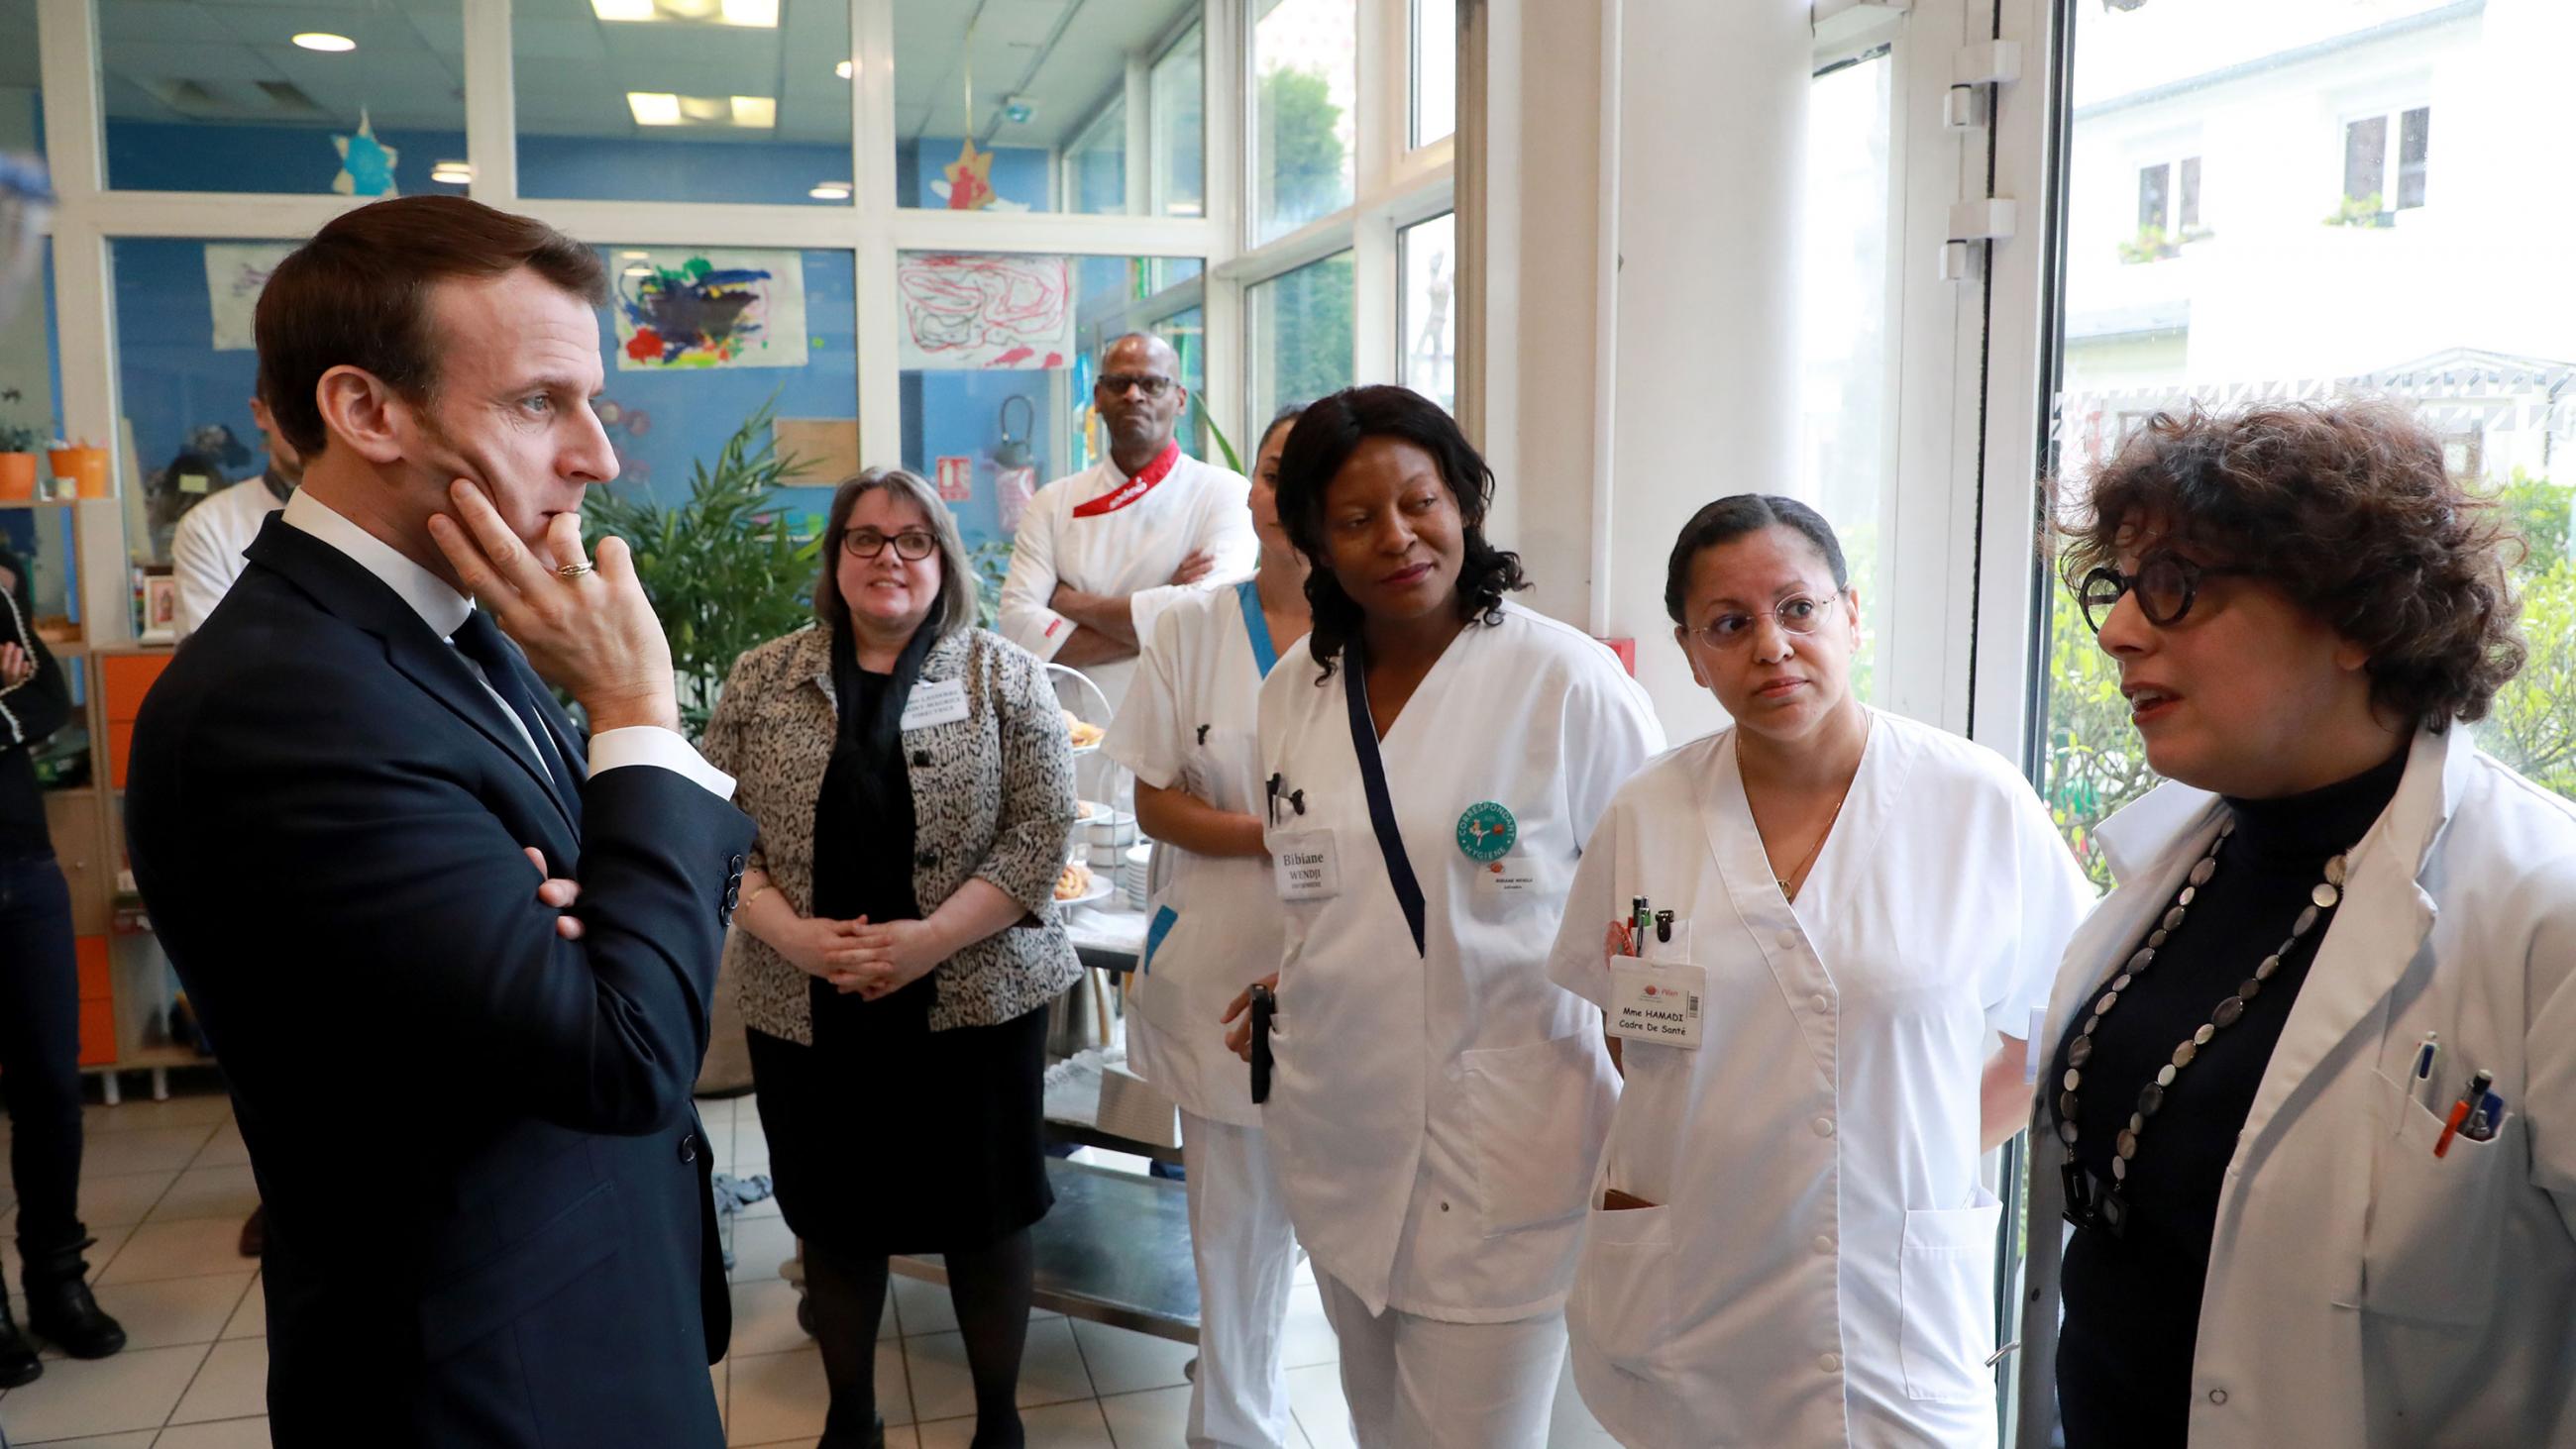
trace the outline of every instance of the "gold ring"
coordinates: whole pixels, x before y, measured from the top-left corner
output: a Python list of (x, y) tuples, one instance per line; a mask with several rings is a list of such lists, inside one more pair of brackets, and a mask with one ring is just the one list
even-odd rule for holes
[(594, 566), (586, 562), (561, 565), (554, 571), (561, 577), (567, 580), (575, 579), (594, 572)]

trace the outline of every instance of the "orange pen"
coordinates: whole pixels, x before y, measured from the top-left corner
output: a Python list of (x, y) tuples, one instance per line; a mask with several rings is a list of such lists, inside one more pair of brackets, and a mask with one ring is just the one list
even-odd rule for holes
[(2473, 1109), (2473, 1104), (2482, 1101), (2492, 1081), (2492, 1074), (2484, 1070), (2473, 1073), (2465, 1096), (2455, 1104), (2433, 1149), (2436, 1158), (2446, 1157), (2449, 1147)]

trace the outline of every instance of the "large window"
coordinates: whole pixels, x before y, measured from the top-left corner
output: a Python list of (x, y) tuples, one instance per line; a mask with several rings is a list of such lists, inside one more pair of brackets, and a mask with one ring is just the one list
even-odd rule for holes
[(1419, 148), (1454, 133), (1456, 122), (1457, 34), (1457, 0), (1412, 0), (1411, 144)]
[(1817, 75), (1811, 89), (1806, 181), (1801, 357), (1802, 422), (1798, 495), (1826, 517), (1840, 541), (1862, 606), (1863, 644), (1854, 662), (1854, 688), (1866, 700), (1882, 699), (1877, 661), (1881, 611), (1893, 606), (1884, 585), (1889, 574), (1888, 519), (1893, 513), (1893, 438), (1890, 375), (1890, 207), (1891, 93), (1895, 64), (1888, 51), (1880, 51)]
[[(2483, 747), (2552, 790), (2576, 791), (2576, 576), (2568, 536), (2576, 420), (2565, 402), (2576, 382), (2576, 306), (2534, 208), (2557, 164), (2556, 52), (2479, 8), (2411, 0), (2370, 6), (2281, 5), (2261, 27), (2220, 26), (2207, 6), (2075, 7), (2071, 138), (2054, 430), (2058, 467), (2080, 475), (2155, 412), (2267, 398), (2378, 394), (2409, 402), (2446, 442), (2450, 464), (2501, 504), (2531, 544), (2517, 575), (2531, 660), (2476, 732)], [(2052, 588), (2045, 654), (2045, 789), (2068, 837), (2097, 879), (2104, 875), (2092, 827), (2153, 785), (2107, 660), (2060, 588)], [(2172, 266), (2131, 266), (2142, 229), (2161, 218), (2188, 253)]]
[[(1117, 257), (972, 253), (905, 253), (898, 270), (902, 328), (903, 463), (940, 485), (971, 545), (1002, 544), (1016, 531), (1021, 509), (1039, 486), (1096, 462), (1100, 452), (1092, 419), (1092, 384), (1101, 348), (1126, 331), (1153, 331), (1173, 342), (1182, 357), (1182, 384), (1195, 395), (1205, 382), (1197, 313), (1170, 314), (1150, 285), (1161, 272), (1196, 273), (1196, 261)], [(1004, 560), (988, 550), (981, 555), (998, 567)]]
[(108, 184), (125, 189), (373, 195), (446, 189), (465, 162), (461, 0), (394, 0), (361, 8), (243, 6), (207, 0), (98, 0), (98, 21)]
[(1455, 215), (1451, 212), (1405, 229), (1398, 236), (1402, 285), (1399, 316), (1400, 364), (1405, 385), (1453, 410), (1455, 406), (1456, 319), (1454, 293), (1456, 278)]
[(1258, 6), (1254, 32), (1253, 238), (1257, 242), (1272, 240), (1351, 204), (1354, 193), (1357, 10), (1353, 0), (1266, 0)]
[(1287, 402), (1306, 402), (1354, 384), (1353, 256), (1344, 252), (1286, 273), (1246, 291), (1247, 345), (1251, 391), (1245, 433), (1253, 432)]
[(514, 0), (511, 10), (520, 192), (535, 197), (848, 205), (851, 198), (852, 97), (848, 8), (845, 0)]
[[(1127, 168), (1140, 162), (1127, 143), (1126, 118), (1147, 108), (1166, 189), (1198, 193), (1200, 99), (1194, 65), (1185, 87), (1178, 71), (1157, 77), (1151, 63), (1200, 12), (1200, 0), (1124, 0), (1117, 5), (987, 4), (980, 0), (904, 0), (894, 7), (895, 159), (899, 206), (952, 210), (1127, 212)], [(1114, 110), (1116, 131), (1103, 132), (1101, 119)], [(1079, 167), (1057, 166), (1068, 155), (1080, 157)]]
[(1205, 45), (1203, 27), (1194, 23), (1153, 65), (1149, 77), (1152, 159), (1150, 175), (1150, 208), (1160, 215), (1197, 218), (1205, 213), (1204, 164)]

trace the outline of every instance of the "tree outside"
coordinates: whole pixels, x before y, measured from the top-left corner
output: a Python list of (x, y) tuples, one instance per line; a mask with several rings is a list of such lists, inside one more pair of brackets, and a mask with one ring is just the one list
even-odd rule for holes
[[(2517, 470), (2492, 491), (2529, 550), (2513, 574), (2522, 596), (2521, 630), (2529, 653), (2523, 669), (2499, 694), (2488, 718), (2474, 727), (2478, 745), (2515, 771), (2562, 796), (2576, 799), (2576, 550), (2571, 550), (2570, 521), (2576, 488)], [(2160, 782), (2147, 765), (2118, 689), (2118, 668), (2099, 647), (2072, 601), (2060, 587), (2051, 592), (2047, 687), (2048, 744), (2044, 766), (2044, 799), (2087, 875), (2107, 889), (2111, 877), (2093, 835), (2096, 826)]]
[[(1268, 395), (1260, 400), (1265, 410), (1287, 400), (1308, 400), (1351, 385), (1354, 348), (1353, 299), (1355, 268), (1351, 255), (1346, 252), (1285, 274), (1256, 288), (1257, 336), (1267, 355)], [(1265, 137), (1265, 166), (1275, 214), (1299, 224), (1339, 208), (1346, 200), (1345, 149), (1338, 132), (1342, 109), (1332, 101), (1325, 76), (1313, 70), (1279, 68), (1264, 72), (1260, 82), (1260, 109)], [(1267, 420), (1247, 418), (1247, 430)]]

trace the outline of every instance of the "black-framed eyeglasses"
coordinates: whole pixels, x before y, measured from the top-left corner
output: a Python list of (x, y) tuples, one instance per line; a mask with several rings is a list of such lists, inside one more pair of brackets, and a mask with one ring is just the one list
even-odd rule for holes
[(906, 529), (890, 536), (874, 529), (846, 529), (841, 536), (841, 548), (855, 558), (872, 559), (879, 557), (891, 542), (899, 560), (917, 562), (931, 556), (939, 548), (936, 536), (926, 530)]
[(2087, 572), (2074, 591), (2090, 629), (2097, 635), (2123, 595), (2135, 594), (2142, 616), (2159, 628), (2179, 623), (2193, 607), (2201, 581), (2211, 577), (2258, 575), (2259, 570), (2237, 566), (2203, 565), (2174, 553), (2158, 551), (2141, 559), (2135, 573), (2124, 573), (2108, 565)]
[[(1845, 591), (1838, 589), (1820, 598), (1797, 595), (1781, 601), (1768, 611), (1783, 632), (1793, 636), (1805, 636), (1813, 634), (1826, 616), (1827, 607)], [(1726, 613), (1688, 631), (1710, 649), (1729, 649), (1745, 643), (1753, 636), (1759, 616), (1740, 613)]]
[(1158, 399), (1178, 385), (1174, 379), (1160, 375), (1148, 374), (1113, 373), (1100, 376), (1095, 386), (1104, 394), (1113, 397), (1122, 395), (1132, 388), (1141, 390), (1147, 399)]

